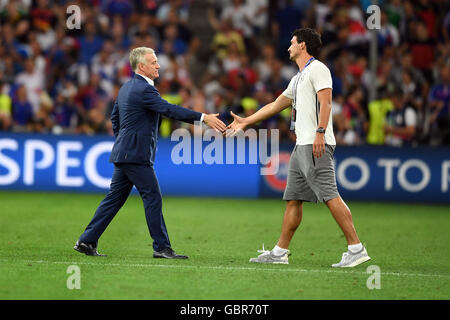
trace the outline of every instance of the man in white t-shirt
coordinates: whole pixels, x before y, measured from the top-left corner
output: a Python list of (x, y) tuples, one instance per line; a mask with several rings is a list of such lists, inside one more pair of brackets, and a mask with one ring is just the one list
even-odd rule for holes
[(292, 120), (291, 129), (295, 129), (297, 141), (291, 156), (286, 187), (283, 198), (286, 202), (286, 208), (280, 237), (276, 246), (270, 251), (263, 249), (258, 257), (250, 259), (250, 262), (265, 263), (288, 264), (288, 258), (290, 254), (288, 247), (294, 234), (302, 219), (302, 205), (304, 201), (313, 202), (324, 202), (327, 206), (346, 237), (349, 250), (343, 254), (340, 262), (331, 266), (336, 267), (353, 267), (371, 259), (361, 243), (354, 227), (350, 210), (340, 196), (337, 190), (333, 158), (336, 143), (333, 131), (331, 114), (332, 98), (332, 81), (329, 69), (321, 62), (315, 59), (318, 55), (321, 45), (320, 34), (310, 28), (296, 29), (292, 34), (291, 44), (288, 50), (291, 60), (297, 64), (299, 71), (297, 75), (292, 78), (286, 90), (274, 101), (264, 106), (254, 114), (246, 118), (240, 117), (231, 112), (234, 120), (228, 127), (227, 135), (230, 136), (250, 125), (254, 124), (271, 117), (292, 105)]

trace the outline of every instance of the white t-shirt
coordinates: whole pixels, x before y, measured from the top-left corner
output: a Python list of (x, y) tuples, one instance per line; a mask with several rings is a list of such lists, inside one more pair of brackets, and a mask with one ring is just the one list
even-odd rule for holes
[[(327, 66), (318, 60), (314, 59), (303, 71), (292, 78), (287, 88), (282, 94), (290, 99), (294, 100), (293, 89), (297, 82), (296, 101), (296, 108), (295, 131), (297, 139), (296, 145), (306, 145), (313, 144), (316, 136), (316, 129), (318, 128), (319, 112), (320, 105), (317, 96), (317, 92), (326, 88), (332, 88), (332, 81), (331, 74)], [(336, 141), (333, 132), (332, 115), (330, 115), (325, 134), (325, 143), (331, 145), (336, 145)]]

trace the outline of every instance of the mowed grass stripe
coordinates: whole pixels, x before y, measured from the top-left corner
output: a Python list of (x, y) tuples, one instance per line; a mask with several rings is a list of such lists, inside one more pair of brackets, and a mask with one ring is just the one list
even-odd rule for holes
[[(355, 268), (337, 269), (331, 267), (331, 263), (339, 261), (341, 253), (347, 249), (345, 238), (325, 205), (304, 203), (304, 219), (290, 246), (293, 255), (289, 265), (267, 265), (249, 264), (249, 258), (257, 255), (256, 251), (264, 242), (268, 248), (276, 244), (280, 233), (285, 203), (280, 199), (241, 199), (165, 197), (163, 211), (173, 247), (179, 253), (187, 254), (192, 258), (186, 262), (151, 259), (153, 250), (145, 219), (142, 201), (138, 196), (131, 196), (100, 239), (99, 250), (109, 255), (105, 259), (88, 257), (79, 254), (72, 249), (75, 242), (86, 226), (104, 195), (93, 194), (2, 192), (0, 194), (0, 298), (7, 299), (265, 299), (448, 299), (450, 295), (450, 271), (448, 267), (450, 235), (448, 228), (450, 221), (449, 206), (439, 205), (354, 202), (348, 202), (360, 237), (373, 260)], [(83, 280), (83, 290), (75, 292), (66, 288), (68, 276), (66, 269), (71, 263), (80, 266)], [(373, 273), (365, 273), (369, 265), (378, 265), (381, 270), (381, 290), (368, 290), (366, 283)]]
[[(154, 268), (190, 269), (214, 269), (234, 271), (253, 271), (286, 272), (324, 273), (348, 274), (363, 274), (367, 276), (368, 272), (356, 271), (349, 269), (345, 271), (341, 269), (324, 270), (316, 269), (307, 269), (285, 268), (282, 267), (278, 268), (266, 268), (262, 266), (261, 268), (243, 267), (208, 266), (180, 265), (149, 264), (129, 264), (125, 263), (121, 264), (115, 263), (98, 263), (74, 261), (56, 261), (34, 260), (13, 260), (0, 259), (0, 261), (10, 263), (28, 263), (51, 264), (83, 265), (100, 266), (123, 267)], [(450, 274), (434, 274), (412, 273), (381, 272), (380, 276), (417, 277), (437, 277), (450, 278)], [(364, 264), (360, 267), (366, 267), (371, 264)]]

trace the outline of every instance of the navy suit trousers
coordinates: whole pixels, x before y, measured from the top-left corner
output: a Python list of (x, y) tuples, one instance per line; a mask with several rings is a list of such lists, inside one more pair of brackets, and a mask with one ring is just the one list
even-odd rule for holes
[(97, 209), (93, 218), (79, 239), (80, 241), (97, 245), (98, 240), (111, 221), (127, 199), (134, 184), (135, 185), (143, 201), (148, 228), (153, 241), (153, 247), (155, 251), (159, 251), (165, 248), (171, 247), (167, 231), (162, 212), (162, 196), (160, 190), (159, 184), (152, 166), (148, 165), (125, 163), (115, 163), (110, 189), (108, 193)]

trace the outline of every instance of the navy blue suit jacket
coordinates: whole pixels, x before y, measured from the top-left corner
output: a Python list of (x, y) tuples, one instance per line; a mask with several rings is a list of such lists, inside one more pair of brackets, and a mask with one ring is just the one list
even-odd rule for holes
[(110, 157), (110, 162), (117, 163), (131, 163), (153, 165), (155, 156), (160, 119), (161, 115), (177, 120), (183, 121), (191, 124), (201, 119), (201, 113), (184, 108), (177, 105), (171, 104), (162, 98), (156, 88), (148, 83), (144, 78), (136, 73), (133, 78), (125, 83), (120, 89), (111, 116), (112, 127), (116, 138)]

